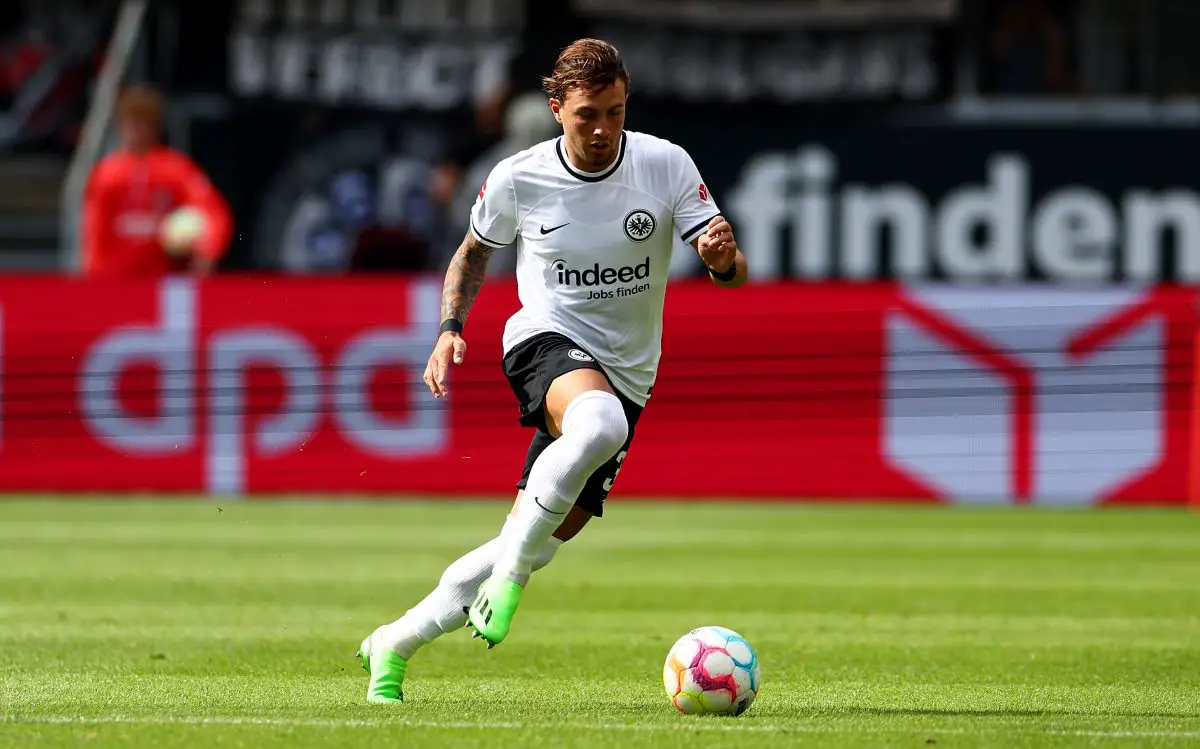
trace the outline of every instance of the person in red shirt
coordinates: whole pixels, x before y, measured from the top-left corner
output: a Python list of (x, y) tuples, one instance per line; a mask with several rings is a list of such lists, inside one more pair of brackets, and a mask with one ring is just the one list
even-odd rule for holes
[[(117, 104), (121, 147), (98, 162), (90, 175), (83, 202), (83, 273), (89, 277), (133, 277), (190, 271), (199, 275), (211, 273), (229, 245), (233, 223), (229, 205), (199, 166), (181, 152), (161, 144), (159, 137), (164, 108), (162, 96), (151, 87), (133, 87), (123, 92)], [(164, 218), (182, 207), (194, 208), (203, 215), (202, 228), (194, 240), (178, 246), (168, 246), (163, 239)]]

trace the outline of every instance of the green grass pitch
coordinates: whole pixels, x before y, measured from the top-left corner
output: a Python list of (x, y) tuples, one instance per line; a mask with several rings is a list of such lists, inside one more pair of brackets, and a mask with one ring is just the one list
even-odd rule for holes
[[(609, 511), (534, 579), (508, 641), (490, 652), (463, 631), (439, 641), (412, 660), (404, 706), (365, 705), (365, 676), (352, 656), (361, 638), (423, 595), (449, 561), (497, 532), (507, 507), (499, 502), (13, 501), (0, 501), (0, 746), (7, 747), (781, 747), (1179, 747), (1200, 745), (1200, 515), (1181, 511), (982, 510), (859, 506), (610, 503)], [(756, 704), (740, 718), (695, 718), (676, 714), (663, 693), (660, 670), (670, 643), (689, 628), (710, 623), (736, 628), (758, 648), (764, 684)]]

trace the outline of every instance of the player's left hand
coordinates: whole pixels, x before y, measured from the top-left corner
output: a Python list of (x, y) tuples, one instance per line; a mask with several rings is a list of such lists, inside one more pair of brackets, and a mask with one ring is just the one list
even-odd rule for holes
[(697, 251), (707, 267), (719, 273), (725, 272), (734, 265), (738, 249), (737, 243), (730, 225), (722, 216), (718, 215), (710, 221), (707, 230), (698, 237)]

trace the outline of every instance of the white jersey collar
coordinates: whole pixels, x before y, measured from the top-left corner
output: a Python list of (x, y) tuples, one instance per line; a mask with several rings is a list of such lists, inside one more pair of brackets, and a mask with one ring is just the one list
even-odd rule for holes
[(613, 163), (601, 171), (593, 172), (582, 171), (574, 167), (566, 156), (562, 135), (558, 137), (555, 144), (555, 151), (562, 166), (574, 177), (585, 182), (597, 182), (606, 178), (620, 166), (624, 159), (627, 142), (627, 134), (622, 132), (617, 156)]

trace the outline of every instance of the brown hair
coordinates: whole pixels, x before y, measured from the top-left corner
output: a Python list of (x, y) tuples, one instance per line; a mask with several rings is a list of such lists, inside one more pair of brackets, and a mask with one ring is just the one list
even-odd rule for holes
[(163, 97), (159, 91), (153, 87), (144, 85), (136, 85), (125, 88), (121, 93), (117, 103), (117, 111), (122, 118), (129, 119), (148, 120), (156, 125), (160, 124), (163, 118), (165, 109)]
[(590, 93), (605, 88), (619, 80), (624, 81), (627, 91), (630, 80), (619, 51), (610, 43), (597, 39), (586, 38), (577, 40), (562, 50), (557, 59), (552, 74), (542, 78), (543, 91), (551, 98), (562, 102), (570, 89), (581, 88)]

